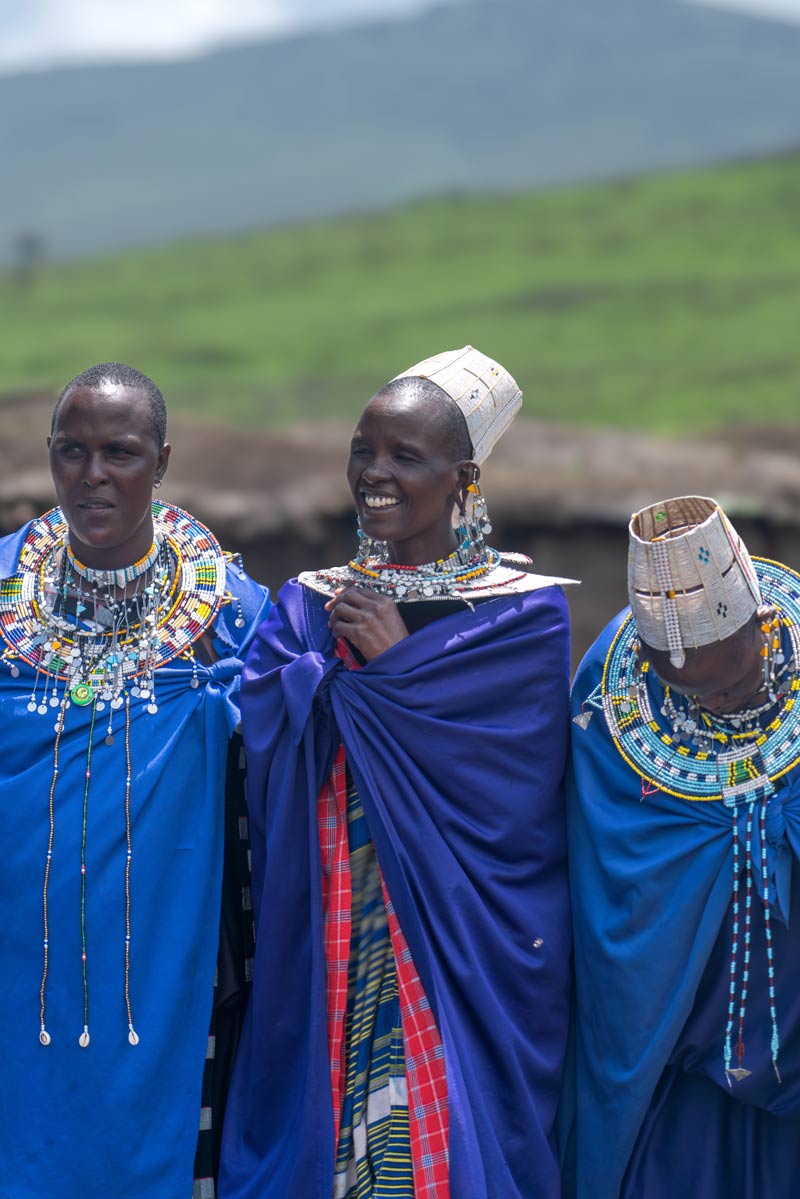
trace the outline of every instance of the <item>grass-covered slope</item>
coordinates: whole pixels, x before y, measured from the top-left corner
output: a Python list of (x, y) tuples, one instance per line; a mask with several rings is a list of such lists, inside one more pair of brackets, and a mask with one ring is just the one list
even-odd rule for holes
[(527, 412), (540, 418), (682, 432), (740, 421), (793, 421), (800, 410), (800, 237), (800, 156), (787, 156), (726, 167), (563, 191), (427, 202), (382, 215), (291, 228), (224, 240), (181, 243), (111, 258), (49, 267), (25, 286), (8, 276), (0, 277), (0, 391), (57, 387), (80, 368), (107, 357), (130, 361), (155, 376), (174, 405), (204, 415), (262, 426), (294, 420), (354, 416), (378, 384), (432, 351), (472, 342), (509, 365), (524, 388)]

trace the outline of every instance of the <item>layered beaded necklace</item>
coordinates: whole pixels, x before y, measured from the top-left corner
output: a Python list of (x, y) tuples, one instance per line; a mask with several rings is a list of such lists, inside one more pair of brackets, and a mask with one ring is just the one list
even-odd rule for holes
[(89, 802), (96, 721), (108, 711), (105, 745), (114, 745), (113, 714), (123, 709), (125, 766), (124, 794), (125, 866), (124, 993), (129, 1045), (140, 1043), (133, 1021), (130, 988), (132, 926), (131, 913), (132, 828), (131, 791), (133, 772), (130, 735), (132, 702), (139, 702), (150, 716), (157, 716), (156, 671), (177, 656), (192, 662), (191, 688), (200, 686), (193, 644), (213, 620), (221, 604), (232, 599), (225, 589), (227, 564), (225, 555), (207, 529), (186, 512), (158, 500), (152, 505), (155, 539), (148, 552), (130, 567), (106, 571), (89, 567), (77, 560), (67, 541), (67, 527), (58, 508), (32, 523), (24, 542), (15, 575), (0, 582), (0, 637), (7, 645), (1, 657), (14, 677), (20, 676), (19, 659), (33, 667), (35, 674), (27, 709), (36, 719), (50, 712), (55, 716), (52, 776), (48, 804), (49, 828), (42, 897), (43, 961), (40, 995), (39, 1042), (46, 1047), (53, 1041), (45, 1023), (50, 955), (49, 884), (52, 870), (56, 828), (55, 805), (61, 747), (70, 707), (90, 709), (81, 819), (80, 860), (80, 920), (83, 993), (83, 1027), (78, 1039), (81, 1048), (90, 1046), (86, 910), (86, 862)]
[(474, 483), (468, 489), (473, 495), (470, 515), (464, 512), (454, 532), (458, 547), (449, 555), (430, 563), (410, 565), (391, 562), (388, 543), (372, 540), (358, 527), (359, 546), (357, 555), (344, 567), (336, 567), (300, 574), (300, 582), (324, 594), (334, 594), (338, 588), (359, 583), (398, 602), (406, 602), (459, 600), (472, 608), (471, 600), (531, 589), (554, 582), (570, 582), (531, 575), (525, 568), (531, 566), (531, 559), (522, 554), (502, 553), (484, 543), (484, 534), (491, 533), (486, 504)]
[[(657, 791), (694, 801), (721, 800), (731, 813), (733, 846), (732, 909), (733, 920), (728, 1009), (723, 1052), (724, 1073), (729, 1085), (751, 1074), (743, 1065), (745, 1050), (743, 1035), (748, 993), (754, 884), (753, 829), (757, 817), (760, 835), (760, 871), (763, 900), (771, 1031), (771, 1060), (778, 1081), (779, 1037), (775, 990), (766, 826), (768, 804), (776, 791), (775, 782), (800, 763), (800, 576), (778, 563), (754, 560), (764, 601), (776, 610), (762, 625), (765, 701), (734, 713), (720, 715), (704, 711), (693, 697), (676, 696), (665, 686), (660, 707), (661, 722), (652, 707), (648, 663), (639, 661), (636, 629), (631, 616), (623, 622), (608, 652), (601, 683), (574, 722), (585, 730), (595, 707), (602, 711), (616, 747), (631, 767), (642, 777), (642, 799)], [(738, 818), (744, 813), (744, 864)], [(741, 905), (742, 871), (745, 895)]]
[(461, 561), (458, 550), (446, 558), (427, 564), (410, 566), (383, 561), (377, 556), (353, 559), (349, 564), (349, 569), (356, 580), (362, 579), (375, 591), (399, 601), (434, 600), (445, 600), (457, 597), (459, 589), (469, 582), (479, 578), (500, 563), (500, 553), (486, 546), (484, 553), (475, 555), (471, 560)]
[(458, 547), (448, 556), (430, 563), (415, 565), (398, 564), (390, 562), (388, 546), (383, 542), (376, 542), (365, 536), (359, 525), (359, 553), (347, 564), (353, 579), (364, 581), (372, 590), (400, 601), (435, 600), (453, 599), (463, 586), (484, 575), (500, 564), (500, 553), (484, 544), (483, 532), (492, 530), (487, 518), (480, 524), (474, 513), (471, 522), (464, 515), (456, 531)]
[(110, 707), (108, 738), (112, 738), (112, 713), (122, 707), (127, 687), (133, 696), (148, 700), (148, 712), (154, 716), (158, 710), (155, 694), (155, 675), (160, 639), (158, 628), (175, 586), (174, 562), (167, 540), (157, 539), (144, 559), (126, 570), (105, 571), (88, 568), (77, 560), (69, 546), (56, 551), (41, 581), (42, 591), (38, 602), (44, 628), (36, 637), (42, 637), (28, 710), (44, 715), (49, 708), (59, 708), (64, 697), (82, 707), (94, 703), (94, 714)]

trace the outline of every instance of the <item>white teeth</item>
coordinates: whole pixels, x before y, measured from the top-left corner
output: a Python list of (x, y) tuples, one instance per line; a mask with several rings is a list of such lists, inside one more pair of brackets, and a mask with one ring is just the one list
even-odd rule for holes
[(364, 495), (365, 505), (371, 508), (383, 508), (395, 506), (400, 502), (398, 499), (390, 497)]

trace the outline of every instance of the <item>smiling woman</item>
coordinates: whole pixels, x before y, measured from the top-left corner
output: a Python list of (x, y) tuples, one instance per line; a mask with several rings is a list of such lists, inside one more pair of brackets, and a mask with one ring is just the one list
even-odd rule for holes
[(420, 363), (382, 389), (367, 405), (352, 439), (347, 472), (359, 519), (359, 550), (349, 565), (305, 573), (285, 586), (271, 617), (259, 630), (243, 674), (243, 727), (248, 755), (257, 945), (254, 991), (226, 1120), (220, 1192), (224, 1199), (526, 1199), (556, 1199), (560, 1190), (553, 1126), (565, 1045), (570, 952), (560, 785), (567, 734), (568, 622), (560, 580), (530, 574), (528, 560), (501, 554), (484, 543), (491, 526), (478, 485), (480, 466), (521, 405), (521, 392), (507, 371), (469, 346)]
[[(269, 604), (266, 595), (190, 514), (154, 498), (170, 455), (163, 397), (150, 379), (122, 363), (103, 363), (68, 383), (54, 410), (48, 449), (59, 506), (0, 542), (0, 787), (7, 809), (0, 836), (4, 983), (0, 991), (0, 1026), (7, 1030), (0, 1138), (4, 1196), (49, 1199), (58, 1194), (94, 1199), (170, 1199), (191, 1193), (198, 1129), (212, 1126), (211, 1103), (200, 1114), (219, 941), (226, 781), (243, 649)], [(240, 884), (229, 928), (242, 911)], [(221, 964), (228, 1001), (235, 986)], [(220, 964), (236, 956), (223, 940)]]

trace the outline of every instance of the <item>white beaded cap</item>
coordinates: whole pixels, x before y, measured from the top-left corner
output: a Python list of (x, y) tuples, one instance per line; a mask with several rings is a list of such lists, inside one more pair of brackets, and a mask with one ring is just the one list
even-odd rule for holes
[(686, 648), (697, 648), (726, 639), (745, 625), (762, 601), (758, 580), (749, 552), (715, 499), (692, 496), (675, 498), (651, 505), (634, 514), (629, 524), (628, 597), (640, 638), (656, 650), (669, 650), (671, 663), (679, 669), (684, 665)]
[(395, 378), (420, 377), (429, 379), (445, 391), (458, 406), (464, 415), (472, 443), (474, 460), (479, 464), (486, 460), (495, 444), (519, 411), (522, 403), (522, 392), (509, 372), (499, 364), (471, 346), (466, 346), (459, 349), (440, 353), (422, 361), (400, 374)]

